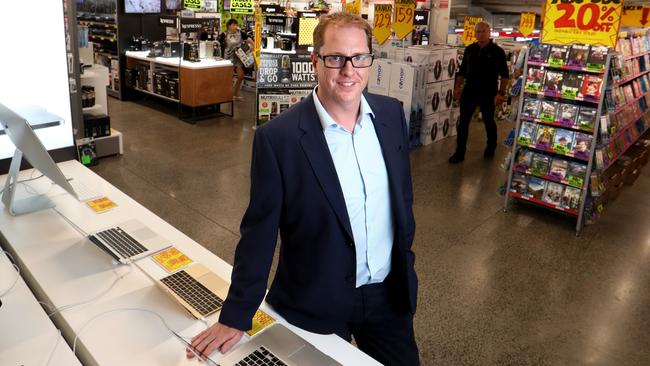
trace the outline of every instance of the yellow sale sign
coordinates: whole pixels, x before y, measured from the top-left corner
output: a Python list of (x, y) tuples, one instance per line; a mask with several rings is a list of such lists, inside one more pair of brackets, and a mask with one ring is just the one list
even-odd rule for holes
[(361, 1), (362, 0), (356, 0), (354, 1), (348, 1), (344, 4), (344, 8), (345, 12), (352, 14), (360, 15)]
[(478, 22), (483, 21), (483, 17), (468, 16), (464, 16), (464, 27), (462, 39), (463, 43), (467, 46), (475, 42), (476, 42), (475, 31), (475, 27)]
[(392, 5), (388, 4), (374, 4), (373, 34), (376, 40), (380, 45), (386, 42), (386, 40), (390, 37), (391, 33), (391, 21)]
[(623, 10), (621, 25), (628, 27), (643, 27), (650, 26), (650, 6), (642, 6), (625, 6)]
[(525, 37), (529, 36), (533, 32), (535, 24), (536, 17), (536, 13), (532, 12), (526, 12), (521, 14), (519, 29), (519, 32)]
[(398, 38), (402, 39), (408, 35), (413, 29), (413, 24), (415, 9), (415, 0), (395, 0), (395, 10), (393, 16), (393, 22), (392, 26), (393, 30)]
[(600, 45), (610, 47), (615, 47), (622, 13), (622, 0), (546, 0), (544, 7), (544, 15), (541, 42), (553, 44), (572, 44), (576, 43), (583, 44)]
[(256, 64), (259, 68), (260, 62), (261, 53), (262, 33), (262, 27), (263, 19), (260, 5), (255, 5), (255, 22), (254, 45), (254, 55)]

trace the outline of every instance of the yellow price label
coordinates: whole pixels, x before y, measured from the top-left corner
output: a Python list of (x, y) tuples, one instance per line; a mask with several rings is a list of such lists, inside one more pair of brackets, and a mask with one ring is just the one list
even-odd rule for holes
[(189, 9), (201, 9), (203, 4), (202, 5), (202, 0), (184, 0), (183, 2), (184, 8)]
[(344, 11), (348, 13), (353, 14), (360, 15), (360, 6), (361, 8), (360, 0), (354, 0), (356, 1), (346, 2), (344, 5)]
[(541, 42), (553, 44), (588, 44), (615, 47), (622, 14), (622, 0), (547, 0), (544, 6), (544, 15)]
[(635, 6), (624, 6), (621, 22), (621, 25), (625, 27), (645, 27), (650, 25), (650, 6), (633, 5)]
[(380, 45), (386, 42), (386, 40), (390, 37), (391, 31), (391, 21), (392, 5), (388, 4), (374, 4), (373, 34), (376, 40)]
[(231, 0), (231, 7), (230, 12), (236, 14), (254, 14), (254, 1), (252, 0)]
[(483, 17), (464, 16), (464, 28), (462, 40), (466, 47), (477, 41), (476, 40), (475, 31), (475, 27), (478, 22), (483, 21)]
[(529, 36), (533, 32), (535, 24), (536, 17), (536, 13), (532, 12), (526, 12), (521, 14), (519, 29), (520, 33), (525, 37)]
[(413, 25), (415, 9), (415, 4), (414, 0), (395, 0), (395, 10), (393, 16), (393, 22), (392, 26), (393, 30), (398, 38), (402, 39), (408, 35), (413, 29)]

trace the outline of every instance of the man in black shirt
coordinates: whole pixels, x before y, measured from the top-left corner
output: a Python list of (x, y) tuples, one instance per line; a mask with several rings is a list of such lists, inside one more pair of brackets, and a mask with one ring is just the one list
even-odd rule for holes
[(456, 152), (449, 158), (449, 162), (453, 164), (462, 162), (464, 160), (470, 120), (477, 106), (480, 108), (487, 135), (487, 146), (484, 152), (484, 157), (493, 157), (497, 146), (497, 128), (494, 119), (495, 105), (501, 105), (504, 101), (509, 74), (504, 50), (490, 40), (490, 25), (485, 22), (478, 22), (475, 28), (477, 41), (465, 49), (462, 63), (456, 78), (454, 96), (457, 101), (460, 97), (460, 119), (458, 130)]

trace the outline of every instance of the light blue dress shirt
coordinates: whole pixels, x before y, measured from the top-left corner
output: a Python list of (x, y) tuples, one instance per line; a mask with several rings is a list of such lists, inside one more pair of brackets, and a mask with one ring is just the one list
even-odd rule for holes
[(387, 171), (380, 145), (372, 120), (374, 114), (364, 96), (361, 96), (360, 113), (352, 132), (347, 131), (330, 116), (319, 100), (315, 89), (313, 93), (314, 102), (335, 167), (343, 193), (354, 239), (356, 254), (356, 287), (372, 283), (382, 282), (391, 271), (391, 254), (394, 237), (394, 230), (391, 212), (391, 204)]

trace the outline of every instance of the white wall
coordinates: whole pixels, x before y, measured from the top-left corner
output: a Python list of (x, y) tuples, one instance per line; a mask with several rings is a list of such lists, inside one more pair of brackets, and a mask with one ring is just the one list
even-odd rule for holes
[[(32, 0), (28, 2), (18, 1), (4, 1), (0, 13), (0, 88), (0, 103), (12, 108), (28, 106), (39, 106), (64, 119), (64, 125), (36, 130), (37, 134), (48, 150), (72, 146), (73, 140), (67, 69), (67, 62), (63, 10), (62, 0)], [(0, 139), (0, 160), (13, 156), (14, 147), (5, 134)], [(68, 0), (69, 6), (75, 6), (75, 0)]]

